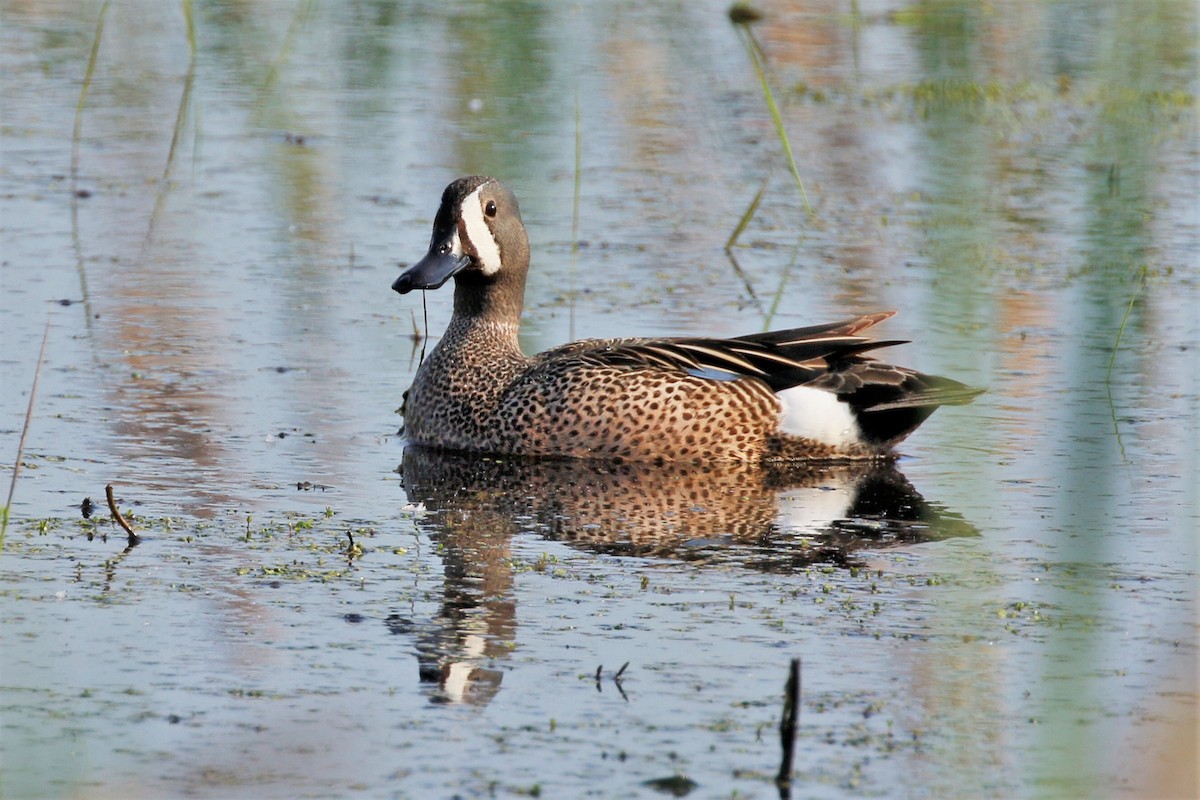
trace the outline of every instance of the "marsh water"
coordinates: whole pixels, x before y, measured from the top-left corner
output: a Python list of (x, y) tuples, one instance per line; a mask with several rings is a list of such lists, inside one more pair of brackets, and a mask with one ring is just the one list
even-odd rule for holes
[[(1197, 12), (1193, 2), (775, 2), (746, 33), (720, 3), (0, 2), (0, 456), (6, 490), (25, 435), (0, 562), (0, 797), (778, 797), (779, 724), (789, 660), (803, 660), (792, 794), (799, 797), (1183, 797), (1197, 794), (1197, 568), (1200, 384), (1200, 138), (1197, 134)], [(396, 410), (420, 360), (449, 320), (450, 290), (401, 297), (388, 290), (400, 267), (422, 256), (442, 187), (457, 175), (497, 175), (517, 192), (534, 250), (521, 338), (527, 353), (588, 335), (733, 335), (897, 308), (880, 335), (912, 343), (889, 351), (898, 362), (988, 389), (973, 405), (940, 410), (904, 446), (895, 467), (867, 470), (652, 469), (440, 455), (405, 447)], [(751, 55), (758, 45), (811, 211), (797, 188)], [(130, 548), (104, 507), (108, 483), (143, 540)], [(728, 255), (724, 246), (757, 195), (761, 200)]]

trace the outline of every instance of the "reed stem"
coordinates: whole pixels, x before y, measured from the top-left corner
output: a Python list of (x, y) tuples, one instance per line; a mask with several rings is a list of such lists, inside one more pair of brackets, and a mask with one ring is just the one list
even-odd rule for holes
[(50, 327), (50, 318), (48, 314), (31, 386), (29, 401), (19, 441), (8, 493), (5, 505), (0, 511), (0, 551), (4, 546), (5, 536), (17, 480), (21, 465), (26, 438), (30, 425), (35, 404), (36, 394)]

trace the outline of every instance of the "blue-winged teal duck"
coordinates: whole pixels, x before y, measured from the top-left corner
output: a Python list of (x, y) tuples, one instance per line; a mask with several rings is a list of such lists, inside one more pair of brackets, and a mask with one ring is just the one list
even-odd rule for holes
[(444, 336), (419, 368), (404, 404), (405, 429), (409, 442), (441, 449), (510, 454), (689, 463), (725, 460), (761, 462), (808, 460), (832, 461), (883, 458), (940, 405), (968, 403), (981, 391), (951, 380), (876, 361), (868, 352), (902, 342), (872, 340), (858, 334), (894, 314), (886, 311), (830, 324), (723, 339), (689, 338), (594, 339), (570, 343), (527, 358), (519, 348), (518, 330), (531, 251), (514, 193), (492, 177), (464, 177), (447, 186), (435, 218), (429, 252), (391, 285), (398, 293), (437, 288), (454, 277), (454, 312)]

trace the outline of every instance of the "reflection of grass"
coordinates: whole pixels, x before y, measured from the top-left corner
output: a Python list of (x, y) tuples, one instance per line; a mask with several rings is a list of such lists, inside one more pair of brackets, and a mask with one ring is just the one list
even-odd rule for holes
[(168, 193), (182, 131), (186, 123), (191, 103), (191, 95), (194, 82), (196, 61), (196, 33), (194, 11), (192, 0), (181, 0), (181, 4), (186, 26), (186, 34), (189, 50), (189, 60), (167, 157), (146, 236), (147, 241), (151, 238), (157, 221), (165, 204), (165, 200)]
[(1039, 121), (1052, 124), (1066, 108), (1085, 116), (1101, 108), (1109, 116), (1127, 117), (1130, 122), (1158, 127), (1160, 135), (1187, 135), (1192, 131), (1197, 95), (1183, 89), (1147, 89), (1091, 83), (1074, 83), (1067, 79), (1006, 82), (993, 79), (984, 81), (962, 78), (932, 78), (926, 80), (865, 87), (849, 83), (818, 88), (801, 81), (790, 87), (792, 100), (813, 105), (850, 105), (856, 108), (880, 108), (912, 113), (924, 120), (951, 109), (967, 115), (971, 120), (1014, 125)]
[(75, 112), (71, 154), (70, 185), (73, 203), (77, 202), (77, 184), (79, 160), (79, 149), (82, 129), (83, 111), (94, 74), (100, 45), (102, 39), (105, 17), (110, 4), (110, 0), (106, 0), (100, 10), (87, 66), (85, 72)]
[(571, 257), (568, 292), (569, 300), (569, 333), (571, 341), (575, 339), (575, 317), (576, 305), (575, 290), (576, 286), (575, 281), (579, 248), (579, 218), (581, 191), (582, 137), (580, 99), (577, 89), (575, 99), (574, 123), (575, 131), (574, 176)]
[(182, 0), (182, 6), (186, 27), (186, 35), (189, 51), (188, 67), (168, 153), (167, 165), (164, 171), (164, 181), (169, 176), (175, 157), (182, 129), (186, 121), (192, 87), (194, 82), (196, 55), (196, 31), (193, 4), (191, 0)]
[(292, 18), (279, 51), (268, 68), (262, 87), (262, 92), (264, 96), (273, 90), (279, 78), (280, 67), (289, 59), (299, 32), (305, 27), (314, 7), (314, 0), (307, 0), (307, 2), (298, 5)]
[(71, 150), (70, 183), (71, 232), (76, 259), (76, 268), (79, 275), (82, 297), (85, 308), (85, 321), (90, 335), (93, 316), (78, 225), (80, 193), (78, 188), (79, 152), (82, 134), (83, 113), (94, 74), (107, 11), (111, 1), (106, 0), (101, 7), (98, 17), (89, 57), (75, 111)]
[(764, 330), (769, 330), (772, 323), (773, 318), (777, 312), (784, 295), (784, 291), (789, 275), (799, 261), (802, 249), (798, 241), (787, 267), (781, 272), (779, 284), (772, 298), (771, 304), (764, 318), (763, 327)]
[(734, 230), (725, 244), (725, 249), (727, 252), (731, 251), (734, 245), (756, 212), (761, 202), (770, 179), (771, 175), (769, 172), (749, 205), (739, 220)]

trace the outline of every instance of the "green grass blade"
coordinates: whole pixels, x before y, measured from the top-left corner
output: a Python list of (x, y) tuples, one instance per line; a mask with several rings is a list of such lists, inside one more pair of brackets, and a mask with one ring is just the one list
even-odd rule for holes
[(765, 55), (753, 33), (748, 27), (740, 26), (743, 31), (748, 52), (757, 75), (778, 136), (788, 161), (789, 169), (794, 179), (807, 212), (810, 216), (814, 216), (815, 212), (808, 199), (779, 109), (772, 92), (765, 68)]
[(1144, 287), (1147, 276), (1147, 267), (1143, 264), (1137, 273), (1138, 284), (1127, 306), (1117, 333), (1106, 372), (1106, 384), (1110, 384), (1112, 373), (1125, 329), (1134, 306)]
[(1110, 357), (1106, 373), (1105, 383), (1114, 434), (1120, 450), (1123, 463), (1129, 464), (1120, 431), (1117, 411), (1113, 397), (1111, 380), (1116, 358), (1127, 324), (1137, 300), (1144, 288), (1148, 273), (1147, 267), (1144, 263), (1139, 269), (1137, 275), (1138, 285), (1130, 299), (1120, 324)]
[(3, 509), (0, 509), (0, 550), (3, 550), (7, 526), (16, 484), (20, 469), (26, 438), (30, 425), (35, 404), (37, 389), (50, 327), (50, 318), (48, 315), (31, 386), (28, 406), (19, 440), (17, 453), (13, 468), (7, 499)]

